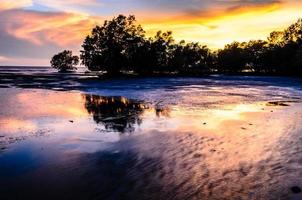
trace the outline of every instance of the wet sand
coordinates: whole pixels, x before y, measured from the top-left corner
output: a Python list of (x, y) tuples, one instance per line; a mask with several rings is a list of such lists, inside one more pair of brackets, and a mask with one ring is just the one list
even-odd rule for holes
[(110, 90), (103, 85), (93, 90), (56, 91), (46, 89), (0, 88), (0, 177), (0, 187), (1, 199), (188, 199), (301, 199), (302, 178), (302, 129), (302, 93), (294, 80), (292, 84), (271, 81), (254, 83), (229, 80), (215, 80), (191, 79), (174, 80), (160, 85), (163, 79), (153, 81), (158, 84), (155, 88), (146, 81), (142, 84), (136, 84), (143, 89), (135, 91), (135, 80), (125, 81), (123, 85), (111, 84)]

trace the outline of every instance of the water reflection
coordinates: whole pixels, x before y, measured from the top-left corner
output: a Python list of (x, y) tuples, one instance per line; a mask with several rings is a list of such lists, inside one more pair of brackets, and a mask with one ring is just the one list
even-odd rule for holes
[[(146, 92), (151, 98), (139, 98), (145, 101), (122, 97), (106, 97), (94, 95), (84, 95), (78, 92), (55, 92), (44, 90), (35, 91), (27, 90), (0, 90), (0, 164), (0, 193), (9, 198), (16, 194), (28, 199), (42, 199), (46, 196), (52, 199), (118, 199), (176, 199), (271, 199), (286, 199), (281, 194), (287, 197), (289, 188), (296, 185), (301, 186), (298, 181), (302, 171), (301, 162), (301, 128), (302, 104), (279, 96), (272, 98), (271, 89), (259, 89), (259, 95), (278, 103), (266, 104), (269, 101), (251, 100), (248, 92), (244, 89), (227, 87), (219, 90), (210, 87), (207, 89), (186, 87), (169, 91), (175, 95), (151, 96), (165, 91)], [(100, 134), (96, 129), (105, 127), (107, 134)], [(226, 94), (227, 88), (241, 94)], [(134, 133), (128, 135), (119, 133)]]
[(135, 125), (140, 125), (142, 122), (142, 115), (145, 109), (149, 109), (147, 105), (139, 101), (132, 100), (121, 97), (105, 97), (94, 95), (84, 95), (85, 101), (85, 107), (89, 114), (93, 115), (93, 120), (98, 124), (102, 124), (108, 130), (116, 131), (121, 133), (128, 132), (133, 132), (135, 129)]

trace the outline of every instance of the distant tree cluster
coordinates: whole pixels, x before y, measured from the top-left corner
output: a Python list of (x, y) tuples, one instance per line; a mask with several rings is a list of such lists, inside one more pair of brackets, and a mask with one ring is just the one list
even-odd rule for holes
[[(227, 73), (250, 72), (268, 74), (302, 75), (302, 18), (283, 31), (276, 31), (271, 33), (267, 40), (252, 40), (248, 42), (235, 42), (228, 44), (222, 49), (216, 51), (212, 51), (206, 46), (196, 43), (187, 43), (183, 41), (176, 43), (170, 31), (166, 32), (158, 31), (154, 37), (147, 38), (142, 27), (138, 25), (134, 16), (127, 16), (120, 15), (107, 22), (106, 20), (102, 26), (96, 26), (88, 36), (84, 40), (80, 54), (82, 64), (92, 71), (104, 71), (111, 75), (118, 75), (123, 72), (132, 72), (141, 75), (172, 73), (183, 75), (189, 74), (222, 73)], [(68, 69), (77, 62), (70, 62), (70, 53), (64, 62), (54, 57), (52, 60), (52, 66), (60, 66), (59, 69), (63, 68), (59, 64), (66, 66)]]
[(75, 70), (77, 68), (74, 66), (78, 65), (79, 61), (79, 57), (78, 56), (74, 56), (72, 55), (72, 51), (66, 50), (64, 50), (64, 51), (57, 54), (53, 56), (50, 62), (52, 67), (56, 69), (60, 72), (66, 72)]
[(252, 72), (269, 74), (292, 75), (302, 75), (302, 19), (299, 19), (298, 21), (287, 28), (283, 31), (275, 31), (271, 33), (267, 40), (252, 40), (248, 42), (234, 42), (225, 46), (225, 48), (218, 50), (216, 57), (217, 59), (217, 70), (223, 72), (241, 72), (245, 70)]

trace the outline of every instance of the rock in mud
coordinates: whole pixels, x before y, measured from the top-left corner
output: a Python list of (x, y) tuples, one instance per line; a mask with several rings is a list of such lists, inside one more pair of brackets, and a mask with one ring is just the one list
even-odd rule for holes
[(265, 105), (270, 106), (290, 106), (284, 102), (280, 101), (275, 101), (273, 102), (269, 102)]
[(297, 186), (293, 186), (291, 189), (292, 192), (296, 194), (299, 193), (301, 193), (302, 192), (301, 188)]

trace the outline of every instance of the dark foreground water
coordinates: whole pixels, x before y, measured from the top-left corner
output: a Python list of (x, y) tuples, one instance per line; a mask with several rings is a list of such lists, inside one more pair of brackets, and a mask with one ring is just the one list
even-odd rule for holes
[(302, 82), (297, 79), (270, 77), (230, 77), (218, 76), (203, 78), (153, 78), (124, 80), (98, 81), (82, 73), (69, 75), (62, 81), (61, 76), (42, 68), (42, 71), (0, 70), (0, 199), (129, 199), (180, 199), (302, 199), (300, 188), (302, 188)]

